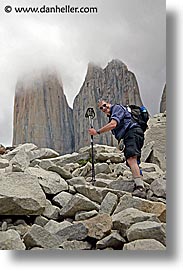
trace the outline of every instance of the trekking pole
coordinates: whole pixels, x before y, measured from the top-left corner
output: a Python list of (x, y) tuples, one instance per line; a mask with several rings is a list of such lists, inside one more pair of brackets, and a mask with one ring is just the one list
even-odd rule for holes
[[(95, 176), (94, 161), (94, 155), (93, 140), (93, 135), (91, 135), (91, 149), (92, 165), (92, 181), (94, 185), (95, 180)], [(93, 108), (88, 108), (86, 112), (85, 117), (89, 119), (89, 123), (91, 128), (93, 128), (93, 118), (95, 117), (95, 113)]]

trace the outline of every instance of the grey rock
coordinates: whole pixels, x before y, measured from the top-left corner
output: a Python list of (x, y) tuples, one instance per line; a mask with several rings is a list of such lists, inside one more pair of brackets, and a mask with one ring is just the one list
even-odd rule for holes
[(134, 193), (132, 193), (134, 197), (138, 197), (141, 198), (146, 199), (146, 190), (144, 189), (145, 190), (140, 190), (137, 188), (132, 192)]
[(59, 153), (49, 148), (41, 148), (36, 150), (30, 151), (28, 152), (30, 153), (28, 153), (30, 161), (32, 161), (36, 159), (48, 159), (56, 157), (60, 156), (59, 155)]
[(128, 208), (124, 210), (119, 212), (120, 213), (115, 214), (112, 216), (113, 228), (119, 230), (120, 234), (124, 237), (126, 236), (126, 232), (129, 227), (133, 224), (139, 222), (145, 221), (147, 220), (154, 221), (158, 222), (159, 221), (155, 214), (147, 213), (134, 208)]
[(10, 151), (5, 155), (4, 156), (6, 159), (10, 161), (20, 150), (24, 150), (27, 153), (33, 150), (38, 149), (38, 148), (35, 144), (31, 143), (23, 143), (25, 144), (20, 144), (17, 146), (11, 151)]
[(74, 217), (76, 213), (76, 212), (80, 211), (84, 211), (97, 210), (99, 209), (99, 205), (80, 194), (75, 194), (70, 201), (61, 209), (60, 214), (61, 216), (66, 217)]
[(86, 177), (91, 170), (92, 168), (92, 164), (89, 162), (87, 162), (86, 165), (81, 168), (80, 169), (81, 173), (80, 171), (80, 176)]
[(51, 171), (58, 173), (60, 176), (66, 180), (66, 179), (70, 179), (72, 178), (72, 174), (68, 171), (66, 170), (62, 167), (55, 165), (51, 165), (53, 166), (48, 167), (48, 169), (46, 170)]
[(76, 185), (87, 185), (88, 184), (84, 177), (82, 177), (78, 176), (80, 177), (75, 177), (69, 180), (66, 181), (70, 184), (69, 185), (75, 186)]
[(166, 129), (166, 116), (163, 114), (158, 114), (158, 115), (151, 118), (150, 119), (148, 123), (149, 127), (146, 132), (145, 135), (145, 139), (144, 146), (145, 146), (151, 142), (154, 141), (153, 149), (151, 153), (148, 158), (148, 162), (151, 162), (157, 164), (164, 172), (166, 169), (166, 136), (167, 138)]
[(163, 178), (159, 178), (155, 179), (151, 184), (151, 187), (150, 187), (154, 194), (159, 197), (166, 198), (166, 180)]
[(78, 168), (75, 170), (74, 171), (72, 174), (72, 176), (77, 177), (83, 177), (87, 176), (90, 171), (91, 171), (92, 167), (91, 163), (89, 162), (87, 162), (86, 165), (82, 166), (84, 167)]
[[(45, 159), (39, 160), (41, 159), (37, 159), (33, 160), (31, 164), (35, 164), (34, 163), (36, 164), (37, 161), (39, 163), (37, 163), (42, 169), (47, 170), (48, 170), (49, 167), (54, 165), (53, 161), (52, 161), (49, 159)], [(32, 165), (30, 166), (34, 166), (36, 165)]]
[(88, 231), (88, 230), (84, 224), (82, 223), (76, 223), (61, 229), (58, 231), (57, 231), (56, 235), (61, 243), (62, 243), (67, 240), (71, 240), (69, 241), (76, 240), (83, 240), (87, 237)]
[(75, 214), (75, 221), (83, 220), (88, 219), (92, 217), (97, 215), (99, 213), (95, 210), (90, 210), (92, 211), (80, 211)]
[(166, 110), (166, 84), (165, 84), (162, 95), (160, 105), (160, 113), (164, 113)]
[(0, 232), (0, 250), (25, 250), (25, 246), (22, 240), (21, 239), (19, 233), (12, 229), (7, 230), (9, 231), (4, 232)]
[(93, 247), (92, 246), (89, 242), (85, 241), (82, 241), (74, 240), (72, 241), (66, 241), (62, 243), (61, 247), (66, 250), (89, 250)]
[(80, 167), (79, 163), (69, 163), (67, 164), (66, 164), (63, 166), (65, 170), (69, 171), (71, 173), (76, 169)]
[(141, 160), (143, 162), (145, 162), (148, 158), (153, 150), (153, 146), (155, 143), (155, 141), (150, 141), (149, 143), (145, 143), (145, 144), (142, 149)]
[(163, 218), (163, 217), (166, 213), (166, 205), (160, 202), (155, 202), (149, 201), (145, 199), (134, 197), (133, 198), (131, 194), (126, 194), (120, 198), (120, 201), (116, 208), (114, 212), (114, 214), (116, 214), (128, 208), (134, 208), (144, 212), (155, 214), (161, 221), (165, 221), (161, 219)]
[(123, 161), (123, 157), (121, 153), (113, 153), (105, 152), (107, 153), (103, 152), (101, 152), (95, 155), (97, 156), (95, 157), (96, 161), (103, 162), (108, 161), (106, 160), (110, 160), (113, 163), (121, 163)]
[[(94, 151), (94, 155), (96, 155), (100, 153), (119, 153), (119, 151), (116, 147), (112, 146), (110, 146), (103, 144), (99, 144), (95, 143), (93, 147)], [(87, 146), (80, 148), (78, 151), (79, 154), (85, 153), (88, 152), (86, 153), (91, 154), (91, 146)]]
[(47, 218), (40, 215), (41, 216), (37, 216), (35, 219), (34, 224), (36, 224), (43, 227), (47, 224), (49, 220)]
[(146, 196), (147, 200), (151, 200), (153, 196), (153, 194), (154, 194), (152, 190), (148, 189), (150, 190), (147, 190)]
[(96, 244), (96, 247), (97, 249), (101, 249), (110, 248), (110, 247), (117, 250), (121, 250), (123, 246), (126, 241), (117, 231), (113, 231), (111, 234), (98, 241)]
[(61, 166), (65, 166), (67, 164), (81, 162), (89, 160), (90, 156), (91, 155), (87, 152), (82, 153), (80, 154), (76, 152), (75, 152), (71, 154), (67, 154), (58, 158), (58, 159), (55, 163), (56, 165)]
[(114, 174), (116, 174), (118, 176), (123, 176), (124, 171), (128, 169), (126, 165), (122, 163), (117, 163), (119, 164), (115, 164), (114, 169)]
[(110, 174), (100, 173), (96, 175), (96, 179), (104, 179), (109, 180), (113, 180), (117, 177), (113, 174)]
[(47, 199), (45, 208), (42, 214), (45, 217), (49, 219), (52, 219), (57, 220), (59, 217), (60, 212), (60, 208), (51, 204), (52, 203), (48, 200)]
[(26, 234), (24, 233), (27, 233), (30, 227), (31, 226), (29, 226), (25, 224), (26, 225), (20, 224), (18, 225), (12, 225), (7, 228), (10, 229), (14, 230), (19, 234), (21, 238)]
[(107, 179), (99, 178), (97, 177), (95, 182), (95, 186), (98, 187), (109, 187), (109, 183), (110, 184), (112, 180), (111, 179)]
[(77, 193), (74, 187), (74, 186), (69, 185), (69, 187), (68, 192), (73, 195)]
[(108, 192), (110, 192), (117, 195), (118, 197), (119, 198), (125, 194), (127, 194), (127, 192), (113, 189), (107, 188), (105, 188), (89, 185), (84, 186), (80, 185), (76, 185), (78, 186), (75, 186), (76, 191), (82, 194), (88, 198), (96, 202), (101, 204), (102, 201)]
[(26, 152), (24, 148), (21, 148), (16, 154), (10, 161), (10, 163), (9, 163), (12, 168), (12, 171), (15, 172), (24, 172), (26, 168), (28, 168), (30, 164), (30, 161), (27, 153)]
[(0, 169), (1, 169), (5, 168), (9, 166), (9, 161), (6, 159), (4, 159), (0, 157)]
[(103, 188), (99, 187), (97, 187), (90, 185), (82, 186), (84, 185), (78, 185), (76, 186), (75, 187), (76, 191), (83, 195), (89, 199), (98, 203), (101, 203), (102, 201), (104, 196), (102, 192), (103, 192)]
[(43, 213), (46, 203), (46, 198), (39, 184), (37, 177), (16, 172), (18, 173), (8, 173), (0, 176), (0, 214), (3, 215), (39, 215)]
[(67, 192), (63, 191), (61, 192), (52, 199), (52, 202), (56, 205), (61, 208), (65, 206), (72, 198), (73, 195)]
[(163, 244), (156, 240), (152, 239), (140, 239), (142, 240), (137, 240), (130, 242), (126, 244), (124, 244), (124, 246), (123, 250), (144, 250), (142, 251), (151, 250), (166, 250), (166, 248)]
[(143, 172), (143, 180), (148, 181), (146, 182), (150, 181), (150, 183), (152, 182), (151, 178), (154, 179), (155, 179), (164, 175), (164, 173), (160, 167), (156, 164), (152, 163), (149, 163), (141, 162), (140, 166)]
[(128, 192), (133, 192), (134, 188), (134, 181), (130, 180), (125, 180), (120, 176), (119, 178), (113, 181), (109, 184), (109, 188)]
[(3, 221), (2, 226), (1, 224), (1, 229), (2, 231), (6, 231), (8, 227), (8, 225), (6, 221)]
[(34, 224), (30, 229), (24, 236), (24, 242), (27, 248), (29, 248), (29, 249), (36, 246), (37, 247), (46, 248), (46, 249), (50, 248), (54, 248), (59, 247), (60, 243), (58, 239), (53, 235), (45, 229), (42, 227)]
[[(147, 185), (150, 184), (156, 179), (164, 176), (164, 173), (157, 164), (151, 163), (147, 163), (141, 162), (140, 167), (143, 173), (143, 178), (144, 184), (149, 188), (145, 188), (148, 189), (151, 187)], [(132, 179), (132, 173), (126, 170), (124, 173), (124, 176), (131, 177)]]
[(25, 173), (28, 174), (33, 175), (37, 177), (41, 186), (46, 194), (56, 194), (62, 191), (68, 190), (68, 185), (66, 181), (60, 177), (57, 173), (50, 171), (45, 171), (44, 169), (40, 168), (31, 167), (27, 169), (26, 169)]
[(143, 172), (143, 181), (149, 184), (150, 184), (156, 179), (159, 177), (161, 177), (163, 174), (164, 173), (160, 174), (157, 172)]
[(9, 167), (4, 168), (0, 169), (0, 174), (3, 174), (7, 172), (6, 169)]
[[(41, 160), (37, 159), (36, 159), (31, 162), (30, 163), (29, 167), (36, 167), (40, 165)], [(42, 168), (46, 170), (43, 166)]]
[(96, 175), (100, 173), (104, 173), (107, 174), (111, 173), (111, 171), (108, 164), (106, 163), (97, 163), (95, 166), (95, 171)]
[(75, 170), (74, 171), (72, 174), (73, 177), (79, 177), (81, 173), (81, 169), (79, 168), (78, 168)]
[(127, 237), (129, 241), (133, 241), (139, 239), (151, 239), (149, 238), (155, 239), (160, 242), (165, 246), (166, 246), (166, 232), (164, 228), (162, 227), (161, 223), (159, 223), (151, 221), (142, 221), (144, 222), (139, 222), (132, 225), (127, 231)]
[(46, 230), (52, 234), (56, 234), (61, 230), (67, 227), (73, 225), (70, 222), (66, 221), (61, 222), (57, 222), (53, 220), (50, 220), (44, 227)]
[(161, 197), (152, 196), (150, 200), (156, 202), (161, 202), (165, 204), (166, 204), (166, 199), (160, 198)]
[(115, 209), (117, 205), (118, 199), (117, 195), (114, 194), (110, 192), (108, 192), (104, 198), (101, 204), (99, 211), (99, 213), (106, 213), (110, 215), (112, 214)]

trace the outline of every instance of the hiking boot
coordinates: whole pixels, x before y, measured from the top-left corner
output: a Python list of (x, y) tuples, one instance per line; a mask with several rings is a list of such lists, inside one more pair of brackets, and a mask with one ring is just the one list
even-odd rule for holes
[(139, 177), (138, 178), (134, 178), (135, 185), (135, 189), (137, 189), (141, 191), (144, 191), (145, 189), (143, 180)]
[(135, 186), (134, 190), (132, 194), (135, 196), (142, 198), (146, 198), (146, 191), (143, 180), (139, 177), (140, 178), (134, 178)]

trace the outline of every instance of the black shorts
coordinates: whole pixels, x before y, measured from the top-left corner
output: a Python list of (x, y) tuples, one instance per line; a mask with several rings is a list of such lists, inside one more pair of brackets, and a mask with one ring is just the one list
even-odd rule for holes
[(131, 129), (125, 134), (124, 139), (124, 146), (125, 144), (124, 154), (127, 160), (129, 157), (136, 156), (137, 156), (139, 160), (141, 156), (141, 150), (143, 146), (144, 142), (144, 134), (143, 130), (139, 127), (136, 127)]

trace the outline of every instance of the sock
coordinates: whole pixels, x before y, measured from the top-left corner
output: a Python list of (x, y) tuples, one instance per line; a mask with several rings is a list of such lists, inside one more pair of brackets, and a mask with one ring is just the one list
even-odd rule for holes
[[(137, 159), (137, 161), (138, 167), (140, 164), (140, 159)], [(139, 166), (140, 173), (141, 176), (143, 176), (142, 170), (141, 170)]]

